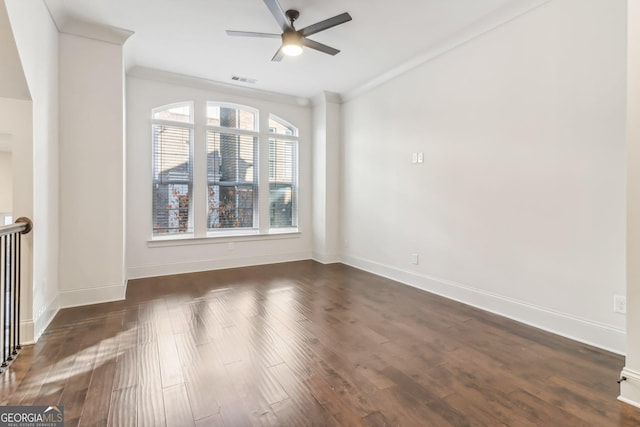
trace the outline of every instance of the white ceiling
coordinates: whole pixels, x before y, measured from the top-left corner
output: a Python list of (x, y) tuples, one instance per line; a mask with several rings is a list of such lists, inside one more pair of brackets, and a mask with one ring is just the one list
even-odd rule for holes
[[(345, 93), (356, 90), (380, 75), (449, 45), (462, 42), (460, 36), (466, 29), (475, 28), (467, 39), (507, 21), (543, 2), (535, 0), (280, 0), (283, 10), (296, 9), (301, 12), (295, 27), (301, 28), (343, 12), (350, 12), (352, 21), (314, 35), (309, 38), (342, 50), (335, 58), (307, 48), (300, 57), (287, 57), (280, 63), (270, 60), (280, 44), (280, 40), (226, 36), (226, 29), (261, 32), (280, 33), (278, 26), (262, 0), (45, 0), (59, 29), (65, 32), (65, 26), (72, 20), (81, 20), (110, 26), (135, 32), (125, 44), (127, 67), (140, 66), (232, 84), (232, 75), (256, 79), (257, 83), (238, 85), (309, 98), (323, 91)], [(480, 24), (487, 28), (478, 30)]]
[[(23, 70), (22, 66), (11, 28), (8, 15), (4, 4), (0, 4), (0, 97), (26, 100), (30, 99), (30, 94)], [(2, 151), (2, 138), (0, 133), (0, 151)]]

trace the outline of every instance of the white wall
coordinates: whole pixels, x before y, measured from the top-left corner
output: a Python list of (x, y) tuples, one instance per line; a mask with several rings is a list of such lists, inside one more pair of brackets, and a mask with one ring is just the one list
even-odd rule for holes
[[(0, 151), (0, 213), (12, 213), (12, 196), (13, 190), (12, 167), (12, 156), (10, 151)], [(0, 226), (4, 225), (0, 222)]]
[[(11, 134), (12, 156), (12, 163), (16, 169), (12, 172), (13, 192), (12, 206), (14, 219), (21, 216), (33, 218), (33, 153), (33, 131), (32, 102), (28, 100), (20, 100), (4, 98), (0, 98), (0, 133)], [(33, 282), (34, 273), (33, 268), (33, 237), (36, 233), (32, 232), (21, 237), (21, 312), (20, 335), (22, 344), (33, 342), (34, 338), (34, 310), (33, 299), (34, 293), (43, 291), (39, 289), (34, 289)]]
[(122, 45), (64, 33), (60, 37), (60, 270), (61, 305), (65, 307), (123, 299), (125, 294), (124, 271), (124, 116), (123, 94), (124, 76), (122, 57)]
[[(625, 2), (564, 0), (551, 2), (351, 100), (344, 104), (343, 217), (344, 258), (347, 263), (565, 335), (618, 352), (625, 352), (625, 317), (612, 311), (613, 294), (625, 294)], [(424, 164), (411, 164), (411, 152), (424, 152)], [(412, 253), (419, 253), (419, 265), (410, 264)]]
[[(311, 116), (309, 108), (298, 104), (294, 98), (254, 91), (235, 89), (198, 79), (170, 75), (147, 70), (140, 76), (127, 76), (127, 220), (127, 261), (129, 278), (135, 278), (304, 259), (310, 258), (312, 241), (310, 200), (311, 194)], [(193, 101), (202, 107), (207, 100), (234, 103), (258, 108), (264, 113), (272, 113), (300, 128), (299, 159), (299, 234), (283, 236), (257, 236), (231, 239), (227, 238), (202, 239), (182, 244), (149, 242), (152, 235), (151, 208), (152, 204), (151, 141), (151, 108), (183, 101)], [(204, 130), (196, 128), (196, 134), (204, 135)], [(233, 240), (232, 249), (228, 243)], [(195, 114), (205, 114), (202, 110)]]
[(27, 341), (39, 336), (54, 315), (58, 308), (57, 296), (58, 292), (58, 32), (43, 1), (4, 0), (32, 101), (24, 110), (24, 117), (17, 118), (21, 122), (26, 120), (31, 130), (19, 144), (14, 140), (13, 158), (14, 170), (14, 200), (13, 207), (14, 217), (27, 216), (34, 221), (34, 230), (23, 240), (28, 256), (22, 259), (31, 264), (31, 245), (33, 241), (33, 276), (31, 276), (31, 265), (23, 269), (23, 286), (33, 287), (33, 296), (30, 288), (24, 295), (22, 313), (25, 331), (21, 336)]
[(0, 93), (2, 97), (14, 99), (30, 99), (30, 94), (18, 53), (4, 0), (0, 1), (0, 57), (3, 61), (0, 61)]
[(621, 383), (621, 392), (620, 399), (635, 406), (640, 407), (640, 339), (640, 272), (640, 220), (640, 159), (640, 99), (640, 3), (635, 0), (628, 0), (627, 77), (627, 314), (627, 348), (625, 366), (621, 374), (629, 379)]
[(341, 149), (341, 98), (336, 94), (325, 92), (315, 98), (313, 104), (313, 175), (312, 198), (313, 224), (313, 259), (325, 263), (339, 262), (341, 249), (340, 242), (340, 175), (341, 163), (340, 159)]

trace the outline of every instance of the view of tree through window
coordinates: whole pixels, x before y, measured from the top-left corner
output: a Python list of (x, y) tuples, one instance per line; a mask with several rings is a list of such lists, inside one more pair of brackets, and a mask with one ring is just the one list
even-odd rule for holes
[[(257, 228), (258, 187), (257, 182), (257, 137), (254, 133), (256, 124), (256, 113), (247, 109), (209, 104), (207, 122), (209, 126), (207, 136), (208, 209), (208, 229), (227, 228)], [(251, 131), (251, 134), (238, 133), (237, 130)], [(225, 128), (224, 132), (211, 126), (213, 124), (219, 128)]]

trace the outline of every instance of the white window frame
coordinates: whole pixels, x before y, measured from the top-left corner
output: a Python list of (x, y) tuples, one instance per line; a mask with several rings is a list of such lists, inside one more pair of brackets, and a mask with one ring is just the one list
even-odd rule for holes
[[(269, 139), (267, 142), (267, 148), (269, 152), (268, 156), (271, 157), (270, 143), (272, 139), (278, 140), (295, 142), (295, 150), (293, 162), (292, 202), (292, 221), (293, 225), (289, 227), (271, 228), (271, 210), (269, 210), (269, 217), (267, 218), (270, 233), (281, 233), (294, 232), (298, 230), (299, 222), (299, 148), (300, 144), (299, 137), (299, 128), (289, 122), (276, 114), (270, 113), (268, 118), (270, 123), (272, 119), (284, 125), (295, 130), (292, 134), (284, 133), (271, 132), (272, 127), (268, 127), (269, 135)], [(267, 189), (270, 193), (270, 176), (267, 184)], [(269, 161), (268, 172), (269, 176), (271, 172), (271, 164)]]
[[(195, 179), (195, 141), (196, 137), (195, 132), (195, 122), (194, 117), (195, 111), (195, 106), (193, 101), (183, 101), (155, 107), (151, 111), (150, 127), (151, 131), (151, 155), (152, 163), (151, 174), (152, 192), (155, 180), (154, 173), (156, 166), (157, 159), (155, 156), (155, 144), (153, 132), (153, 127), (157, 125), (179, 127), (190, 129), (192, 136), (189, 149), (190, 153), (190, 159), (193, 169), (191, 179), (191, 199), (194, 199)], [(153, 222), (154, 214), (152, 211), (151, 232), (152, 240), (161, 240), (193, 238), (195, 230), (194, 205), (195, 200), (190, 200), (189, 222), (193, 231), (184, 233), (177, 233), (162, 235), (154, 235), (154, 229), (155, 227)], [(181, 107), (188, 106), (190, 111), (189, 122), (164, 119), (156, 119), (154, 114), (164, 111), (169, 110), (175, 107)], [(151, 196), (152, 204), (151, 210), (153, 210), (153, 192)]]
[[(210, 237), (254, 234), (260, 231), (260, 197), (263, 190), (261, 189), (260, 172), (261, 168), (259, 151), (260, 151), (261, 140), (259, 130), (260, 113), (258, 109), (248, 106), (239, 104), (210, 101), (206, 101), (206, 110), (211, 106), (234, 109), (239, 112), (240, 110), (252, 112), (254, 115), (254, 130), (249, 130), (245, 129), (211, 125), (207, 125), (208, 117), (205, 117), (205, 147), (208, 143), (208, 134), (210, 131), (218, 133), (241, 136), (247, 136), (256, 138), (254, 161), (255, 175), (257, 194), (257, 198), (254, 194), (253, 227), (237, 228), (238, 229), (231, 228), (209, 229), (207, 224), (206, 236)], [(208, 191), (208, 174), (207, 177), (207, 217), (209, 208)], [(236, 119), (239, 123), (239, 113), (236, 113)], [(207, 165), (207, 175), (208, 173), (208, 163)]]
[[(206, 244), (213, 241), (218, 242), (244, 241), (295, 237), (300, 234), (298, 218), (299, 201), (299, 154), (300, 146), (299, 129), (288, 121), (266, 109), (241, 104), (208, 100), (179, 102), (156, 107), (152, 109), (150, 130), (154, 124), (169, 124), (193, 128), (193, 135), (191, 151), (193, 159), (193, 178), (192, 189), (193, 199), (190, 212), (194, 232), (190, 233), (153, 236), (153, 221), (152, 221), (148, 246), (153, 247)], [(208, 214), (207, 135), (208, 131), (253, 136), (257, 137), (257, 177), (258, 199), (257, 208), (258, 222), (252, 228), (208, 230)], [(270, 210), (269, 153), (269, 145), (272, 138), (297, 141), (297, 150), (295, 162), (295, 174), (296, 204), (293, 212), (296, 227), (270, 229)], [(208, 106), (217, 106), (249, 111), (255, 114), (254, 131), (212, 125), (208, 125), (207, 110)], [(155, 112), (187, 104), (191, 106), (191, 123), (152, 119)], [(269, 132), (269, 117), (273, 117), (282, 123), (296, 129), (295, 135)]]

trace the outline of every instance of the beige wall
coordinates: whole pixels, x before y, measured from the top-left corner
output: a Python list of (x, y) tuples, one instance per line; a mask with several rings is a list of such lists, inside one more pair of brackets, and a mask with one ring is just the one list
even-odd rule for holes
[[(626, 4), (619, 1), (551, 1), (343, 104), (344, 148), (342, 176), (344, 260), (350, 264), (564, 335), (621, 353), (625, 351), (625, 315), (613, 312), (613, 294), (625, 294), (625, 124)], [(424, 152), (424, 164), (411, 164), (411, 153)], [(412, 253), (419, 254), (419, 265), (411, 264)]]
[[(33, 219), (33, 168), (32, 164), (33, 154), (32, 142), (33, 138), (32, 129), (32, 101), (0, 98), (0, 133), (11, 134), (12, 188), (12, 198), (11, 207), (14, 217), (26, 216)], [(34, 232), (24, 235), (22, 240), (21, 275), (22, 290), (21, 295), (21, 313), (20, 335), (23, 344), (33, 341), (34, 331), (32, 318), (33, 284), (33, 240)]]
[(60, 108), (59, 184), (60, 189), (60, 305), (65, 307), (123, 299), (125, 290), (124, 275), (124, 109), (123, 101), (124, 75), (121, 45), (64, 33), (60, 37)]
[(10, 152), (4, 151), (0, 151), (0, 214), (5, 213), (12, 213), (12, 190), (13, 186), (12, 175), (12, 164), (11, 160), (12, 156)]
[[(311, 220), (311, 112), (309, 108), (298, 105), (295, 98), (273, 94), (266, 95), (255, 92), (230, 90), (205, 80), (138, 70), (141, 74), (147, 74), (149, 78), (128, 75), (127, 80), (127, 220), (127, 259), (129, 279), (179, 273), (306, 259), (311, 258)], [(231, 238), (222, 237), (194, 239), (190, 242), (150, 241), (153, 229), (150, 207), (152, 203), (151, 148), (151, 129), (149, 119), (150, 111), (156, 107), (186, 100), (195, 102), (197, 115), (200, 107), (209, 101), (246, 105), (260, 110), (260, 136), (264, 142), (268, 137), (268, 113), (272, 113), (299, 128), (300, 132), (299, 147), (299, 233), (276, 235), (260, 235)], [(197, 171), (207, 173), (204, 167), (199, 168), (196, 163), (206, 158), (206, 154), (195, 152), (194, 203), (206, 200), (203, 186), (202, 197), (198, 197), (197, 182), (206, 182), (206, 175), (199, 176)], [(262, 143), (259, 157), (262, 161), (260, 171), (264, 183), (268, 178), (268, 146)], [(263, 197), (262, 212), (268, 212), (269, 198)], [(197, 215), (193, 224), (197, 232), (199, 227)], [(261, 226), (268, 230), (268, 216)], [(205, 134), (196, 128), (196, 138)], [(199, 212), (198, 207), (194, 204), (194, 211)], [(203, 230), (207, 227), (202, 220)]]
[(23, 276), (23, 284), (30, 284), (23, 294), (23, 305), (21, 311), (24, 342), (37, 338), (54, 316), (58, 308), (57, 296), (58, 290), (58, 34), (44, 1), (5, 0), (11, 27), (30, 94), (31, 101), (19, 109), (11, 106), (11, 111), (20, 112), (20, 116), (10, 120), (24, 122), (29, 130), (22, 136), (15, 133), (12, 140), (14, 191), (13, 213), (16, 217), (28, 216), (34, 221), (34, 231), (24, 239), (23, 249), (33, 253), (23, 257), (23, 263), (28, 262), (29, 266), (23, 268), (23, 272), (29, 271), (33, 276)]
[(627, 290), (627, 348), (625, 368), (621, 374), (629, 379), (622, 383), (620, 399), (633, 405), (640, 407), (640, 339), (640, 272), (640, 206), (640, 54), (640, 3), (636, 0), (628, 0), (627, 81)]

